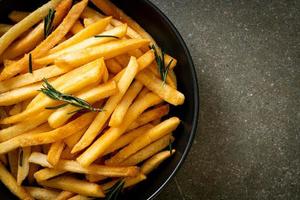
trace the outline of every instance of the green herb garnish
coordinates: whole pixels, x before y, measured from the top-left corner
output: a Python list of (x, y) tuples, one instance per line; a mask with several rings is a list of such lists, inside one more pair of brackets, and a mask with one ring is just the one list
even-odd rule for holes
[(168, 148), (170, 152), (170, 155), (172, 155), (172, 140), (170, 139), (169, 141)]
[(119, 39), (119, 37), (111, 35), (97, 35), (93, 36), (96, 38), (105, 37), (110, 37), (114, 38)]
[[(94, 112), (99, 112), (103, 110), (101, 109), (92, 107), (89, 103), (84, 100), (79, 98), (72, 95), (64, 94), (58, 91), (44, 78), (43, 80), (44, 82), (43, 89), (42, 87), (39, 91), (43, 92), (46, 95), (50, 98), (56, 100), (64, 102), (68, 104), (70, 104), (76, 107), (79, 107), (85, 110), (93, 111)], [(46, 107), (46, 109), (53, 109), (60, 108), (65, 106), (67, 106), (63, 104), (61, 105), (60, 105), (52, 107)]]
[(117, 200), (120, 194), (121, 193), (125, 183), (124, 180), (120, 180), (118, 181), (110, 188), (105, 191), (106, 193), (106, 195), (105, 200)]
[(47, 109), (52, 110), (61, 108), (67, 106), (65, 105), (69, 105), (66, 103), (65, 104), (61, 104), (56, 106), (52, 106), (44, 107)]
[(29, 54), (29, 73), (33, 74), (32, 73), (33, 71), (32, 62), (32, 56), (30, 52)]
[(164, 84), (166, 81), (166, 80), (170, 66), (173, 61), (173, 59), (171, 59), (169, 63), (168, 63), (166, 67), (165, 64), (165, 53), (162, 49), (161, 54), (160, 56), (159, 54), (155, 46), (156, 45), (153, 45), (149, 47), (154, 50), (155, 60), (157, 64), (158, 70), (160, 74), (161, 78)]
[(19, 165), (20, 166), (22, 167), (23, 163), (23, 150), (24, 149), (20, 148), (19, 153), (19, 163), (18, 161)]
[(53, 25), (53, 20), (55, 16), (55, 12), (57, 12), (53, 9), (49, 9), (49, 11), (47, 15), (44, 19), (44, 38), (46, 38), (50, 35), (54, 28)]

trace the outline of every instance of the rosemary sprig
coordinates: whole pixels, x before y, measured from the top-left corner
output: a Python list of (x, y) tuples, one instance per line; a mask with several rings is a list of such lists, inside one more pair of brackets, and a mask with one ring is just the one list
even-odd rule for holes
[(114, 38), (119, 39), (119, 37), (111, 35), (97, 35), (93, 36), (96, 38), (105, 37), (110, 37)]
[(164, 84), (166, 81), (166, 80), (169, 70), (170, 66), (173, 61), (173, 59), (171, 59), (167, 65), (166, 67), (165, 64), (165, 53), (162, 49), (161, 54), (160, 56), (155, 46), (153, 45), (151, 45), (150, 48), (154, 50), (155, 60), (157, 64), (158, 70), (160, 74), (161, 78)]
[(53, 9), (49, 9), (49, 11), (47, 15), (44, 19), (44, 38), (46, 38), (50, 35), (54, 28), (52, 24), (53, 24), (53, 20), (55, 16), (55, 12), (57, 12)]
[(29, 54), (29, 73), (33, 74), (32, 73), (33, 71), (32, 62), (32, 56), (30, 52)]
[(170, 139), (169, 141), (168, 148), (170, 152), (170, 155), (172, 155), (172, 140)]
[(124, 180), (120, 180), (118, 181), (110, 188), (105, 191), (106, 193), (106, 195), (105, 200), (117, 200), (123, 188), (125, 183)]
[(56, 106), (52, 106), (44, 107), (47, 109), (52, 110), (61, 108), (67, 106), (65, 105), (69, 105), (66, 103), (65, 104), (61, 104)]
[(64, 106), (64, 104), (52, 107), (46, 107), (46, 109), (54, 109), (62, 107), (68, 105), (66, 104), (70, 104), (76, 107), (79, 107), (85, 110), (93, 111), (94, 112), (99, 112), (103, 110), (101, 109), (92, 107), (89, 103), (84, 100), (74, 96), (62, 93), (57, 90), (44, 78), (43, 80), (44, 82), (43, 89), (42, 87), (39, 91), (43, 92), (46, 95), (50, 98), (56, 100), (61, 101), (66, 103)]
[(19, 163), (18, 161), (19, 166), (21, 166), (22, 168), (23, 162), (23, 150), (24, 149), (20, 148), (19, 155)]

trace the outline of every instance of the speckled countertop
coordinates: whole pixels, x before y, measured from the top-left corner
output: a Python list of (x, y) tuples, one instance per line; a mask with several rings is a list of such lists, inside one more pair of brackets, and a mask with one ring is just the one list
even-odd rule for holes
[(183, 166), (174, 178), (156, 199), (167, 200), (236, 199), (300, 199), (300, 68), (299, 64), (300, 52), (300, 0), (287, 1), (249, 1), (171, 0), (166, 1), (152, 0), (169, 18), (179, 30), (188, 45), (195, 63), (199, 82), (201, 105), (200, 111), (199, 130), (189, 155)]

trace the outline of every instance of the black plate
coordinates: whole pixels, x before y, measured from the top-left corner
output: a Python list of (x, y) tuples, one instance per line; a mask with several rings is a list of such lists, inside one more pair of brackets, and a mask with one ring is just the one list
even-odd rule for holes
[[(152, 174), (148, 176), (147, 180), (137, 186), (125, 194), (124, 199), (149, 199), (153, 199), (162, 189), (173, 176), (182, 164), (192, 144), (193, 139), (197, 129), (198, 110), (199, 105), (198, 88), (195, 69), (189, 52), (182, 38), (174, 26), (162, 12), (150, 2), (146, 0), (140, 0), (122, 1), (113, 1), (130, 16), (134, 19), (151, 34), (160, 46), (166, 50), (167, 52), (178, 60), (178, 64), (174, 70), (177, 75), (179, 91), (183, 92), (186, 98), (184, 105), (177, 107), (172, 107), (170, 115), (174, 115), (179, 116), (182, 121), (180, 127), (176, 130), (174, 134), (176, 138), (174, 145), (177, 151), (173, 157), (166, 161), (156, 170)], [(42, 4), (42, 1), (32, 0), (0, 0), (0, 16), (1, 22), (7, 21), (6, 17), (10, 10), (31, 10)], [(0, 197), (4, 200), (13, 199), (12, 195), (1, 185)]]

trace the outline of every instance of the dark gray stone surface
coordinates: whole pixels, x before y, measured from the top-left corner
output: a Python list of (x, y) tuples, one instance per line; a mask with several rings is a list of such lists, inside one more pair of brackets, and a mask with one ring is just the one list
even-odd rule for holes
[(300, 1), (239, 1), (181, 0), (169, 1), (152, 0), (169, 18), (179, 30), (186, 42), (190, 50), (196, 66), (200, 89), (201, 106), (200, 111), (199, 130), (190, 153), (183, 166), (174, 178), (156, 199), (169, 200), (186, 199), (184, 200), (212, 199), (300, 199), (300, 83), (300, 68), (299, 64), (300, 52)]

